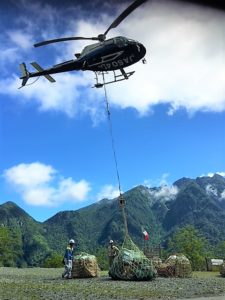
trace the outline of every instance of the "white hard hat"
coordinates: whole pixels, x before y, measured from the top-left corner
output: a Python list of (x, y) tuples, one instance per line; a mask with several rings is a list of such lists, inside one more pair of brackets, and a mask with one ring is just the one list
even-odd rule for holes
[(110, 240), (109, 242), (110, 244), (115, 242), (112, 241), (114, 240)]
[(69, 242), (69, 244), (75, 244), (75, 243), (74, 239), (70, 239)]

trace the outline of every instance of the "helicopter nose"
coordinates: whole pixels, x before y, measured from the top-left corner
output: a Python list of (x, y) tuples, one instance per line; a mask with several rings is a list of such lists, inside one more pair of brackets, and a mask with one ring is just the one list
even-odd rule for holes
[(146, 53), (146, 49), (141, 43), (137, 43), (136, 45), (138, 49), (138, 51), (142, 57), (144, 57)]

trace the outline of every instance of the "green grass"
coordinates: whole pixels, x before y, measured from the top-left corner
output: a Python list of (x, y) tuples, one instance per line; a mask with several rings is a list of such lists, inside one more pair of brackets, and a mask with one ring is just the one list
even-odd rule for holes
[(168, 299), (199, 297), (209, 295), (216, 295), (225, 294), (225, 279), (218, 276), (218, 272), (194, 272), (193, 278), (187, 278), (183, 279), (177, 278), (158, 278), (152, 281), (116, 281), (109, 279), (107, 271), (102, 271), (100, 278), (75, 279), (71, 280), (62, 280), (61, 275), (63, 269), (26, 268), (22, 269), (14, 268), (0, 268), (0, 300), (59, 300), (63, 299), (92, 300), (119, 299), (117, 300), (141, 299), (148, 300), (153, 298)]
[(221, 277), (220, 272), (215, 272), (203, 271), (205, 272), (200, 271), (196, 271), (194, 272), (193, 273), (193, 277), (198, 278), (210, 278)]
[(108, 271), (106, 270), (102, 271), (101, 270), (100, 275), (101, 277), (106, 276), (108, 276)]

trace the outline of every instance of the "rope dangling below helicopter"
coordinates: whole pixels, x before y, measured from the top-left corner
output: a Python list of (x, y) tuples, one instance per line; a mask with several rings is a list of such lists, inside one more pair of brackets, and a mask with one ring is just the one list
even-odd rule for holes
[(106, 88), (105, 84), (105, 80), (104, 73), (102, 73), (103, 78), (105, 99), (106, 109), (107, 116), (109, 128), (110, 135), (112, 148), (113, 154), (116, 170), (117, 177), (118, 183), (118, 187), (120, 195), (122, 194), (121, 189), (121, 185), (119, 173), (117, 159), (115, 147), (115, 143), (114, 141), (112, 125), (110, 109), (108, 100)]
[(123, 196), (122, 197), (121, 184), (119, 172), (117, 158), (116, 154), (115, 143), (113, 135), (113, 131), (109, 103), (108, 99), (107, 94), (105, 83), (105, 79), (104, 72), (102, 72), (103, 81), (105, 100), (107, 117), (108, 121), (109, 130), (111, 141), (112, 150), (115, 164), (117, 179), (118, 183), (119, 195), (118, 199), (120, 208), (122, 209), (123, 219), (124, 223), (125, 231), (126, 236), (128, 236), (128, 232), (127, 221), (125, 211), (125, 200)]

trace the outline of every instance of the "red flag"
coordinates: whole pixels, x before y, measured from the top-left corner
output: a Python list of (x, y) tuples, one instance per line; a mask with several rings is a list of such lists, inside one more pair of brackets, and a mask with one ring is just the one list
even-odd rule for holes
[(144, 238), (144, 240), (149, 240), (149, 235), (147, 231), (145, 229), (143, 232)]

